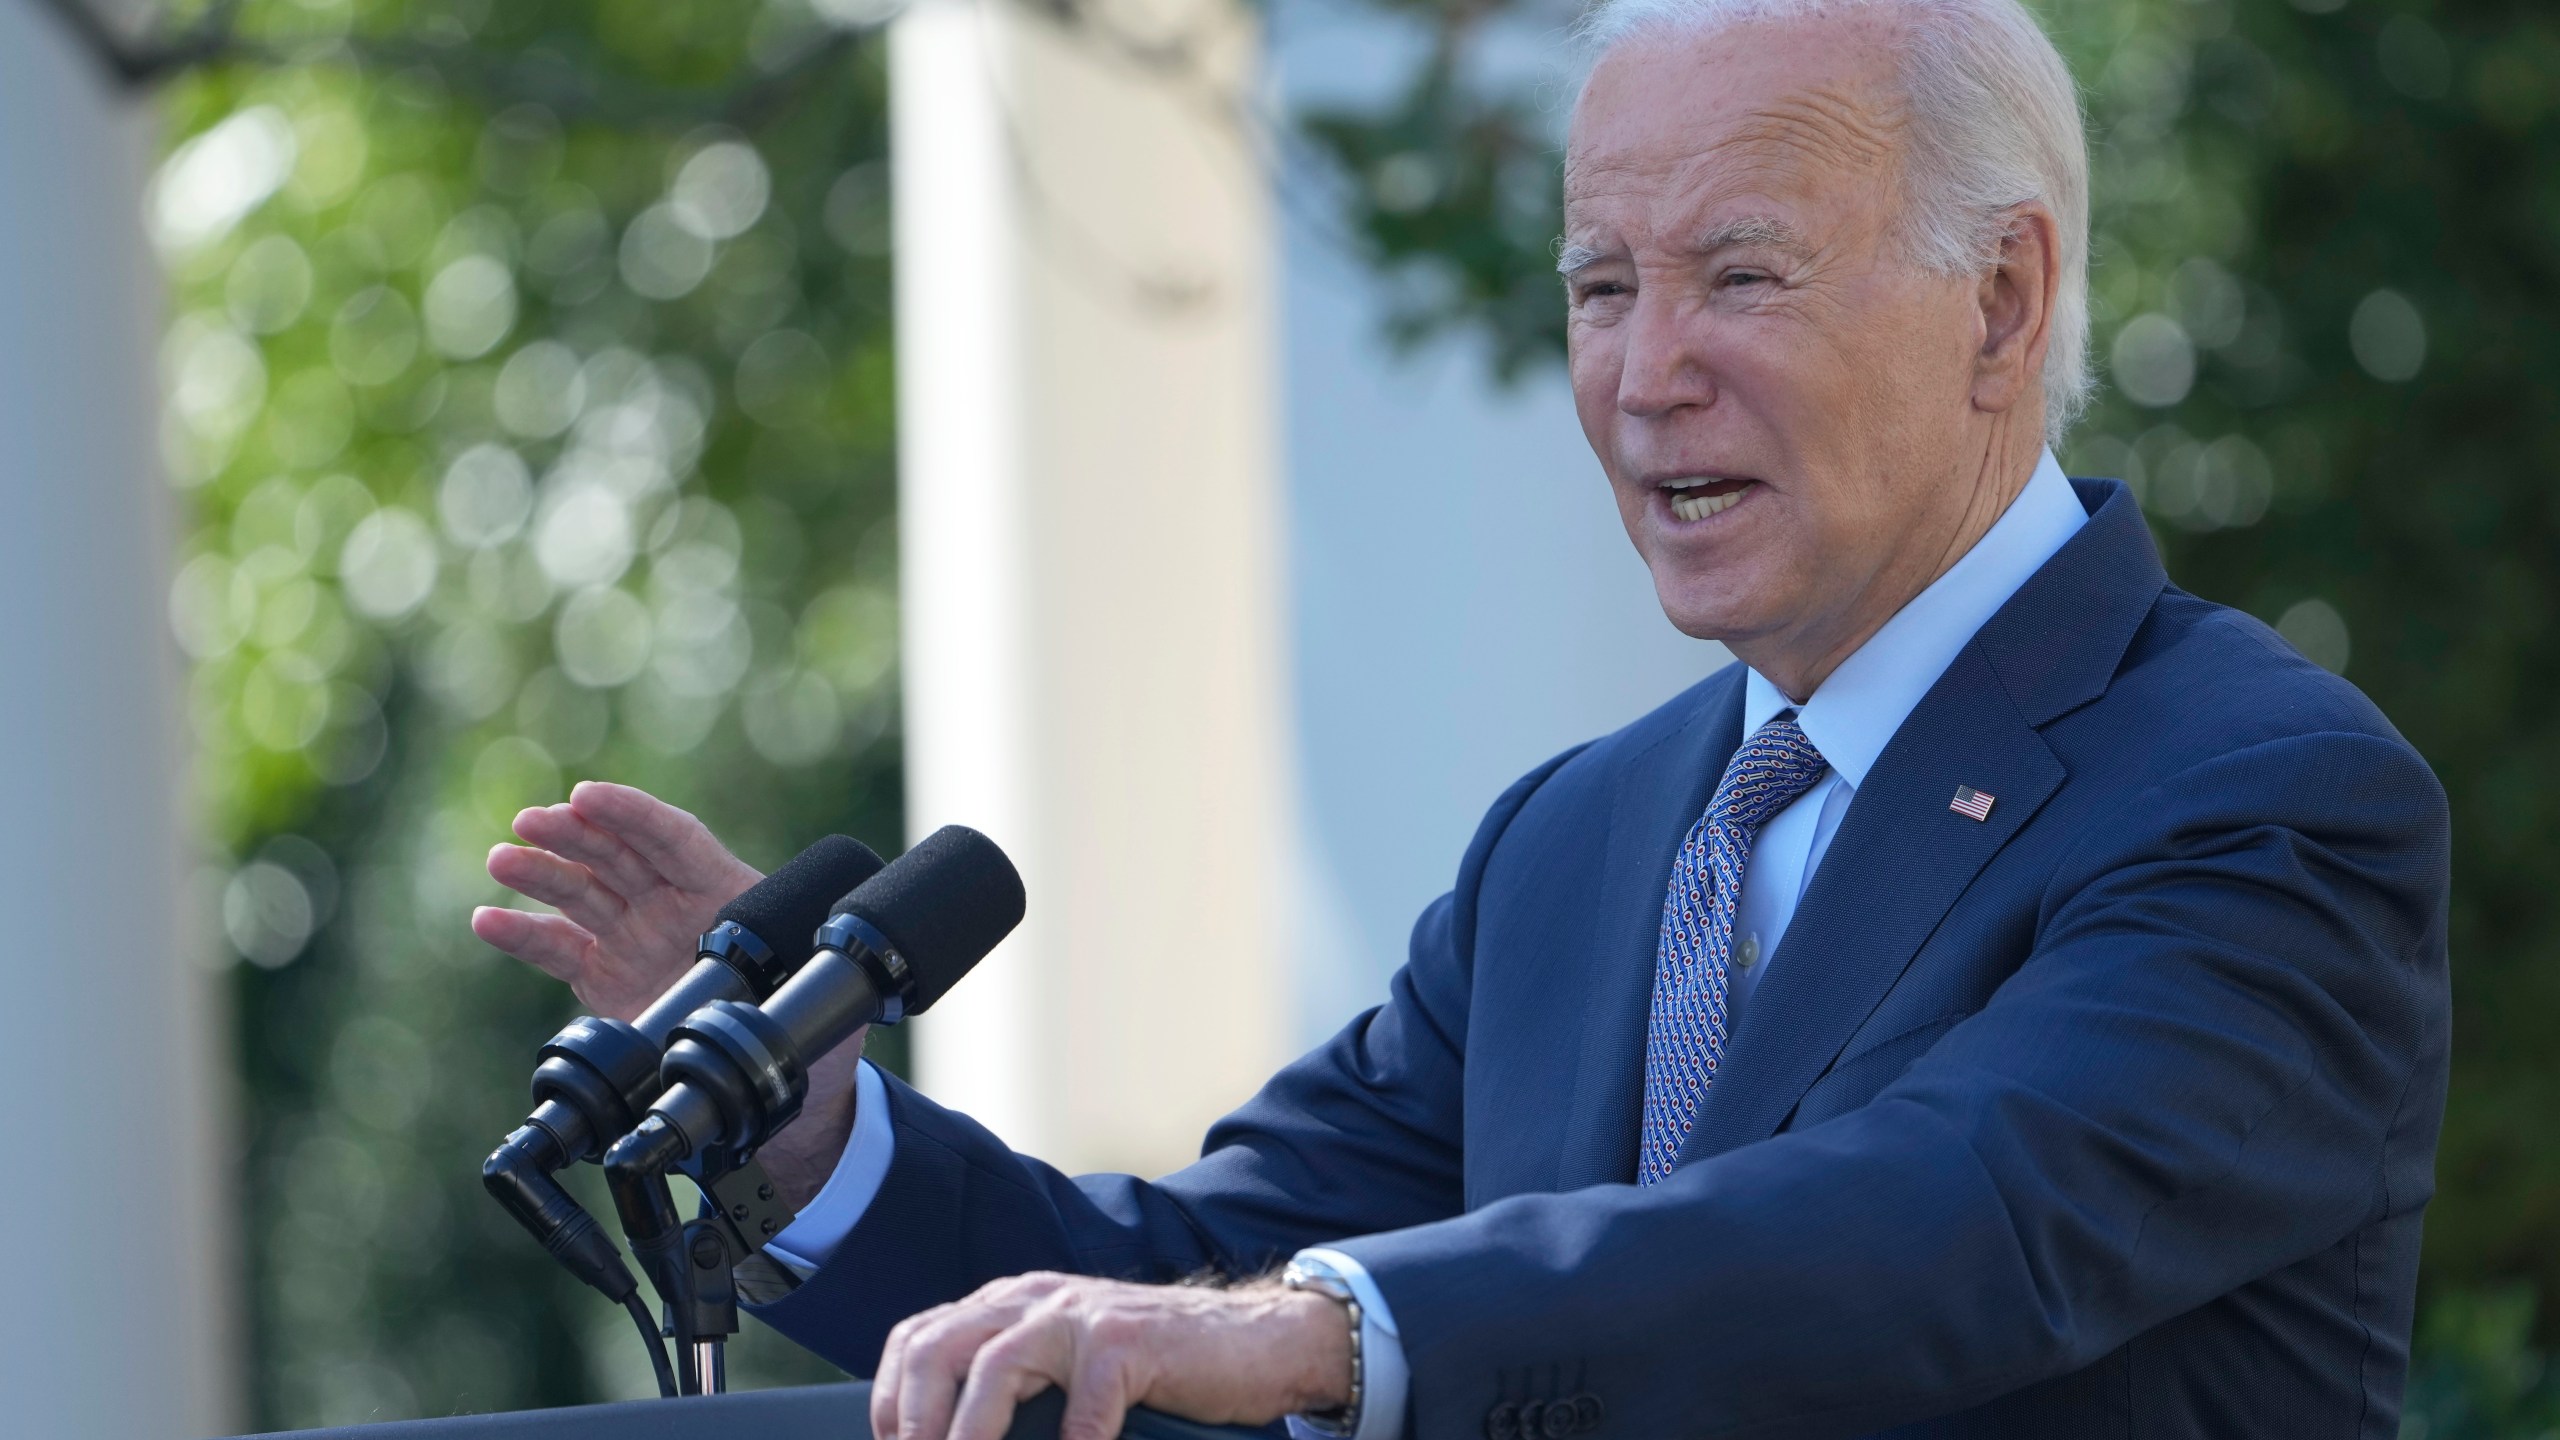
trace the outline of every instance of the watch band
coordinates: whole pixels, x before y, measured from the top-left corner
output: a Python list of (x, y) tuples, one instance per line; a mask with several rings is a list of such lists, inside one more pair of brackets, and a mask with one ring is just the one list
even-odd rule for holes
[(1320, 1294), (1340, 1302), (1346, 1309), (1350, 1331), (1350, 1396), (1347, 1404), (1334, 1409), (1302, 1414), (1298, 1419), (1321, 1435), (1347, 1440), (1358, 1432), (1365, 1395), (1363, 1343), (1364, 1320), (1363, 1307), (1345, 1277), (1323, 1260), (1292, 1259), (1282, 1272), (1282, 1283), (1286, 1289)]

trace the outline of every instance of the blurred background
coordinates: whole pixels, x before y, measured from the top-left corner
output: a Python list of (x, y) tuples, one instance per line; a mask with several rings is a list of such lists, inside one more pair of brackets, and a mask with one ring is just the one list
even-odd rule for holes
[[(1167, 1170), (1270, 1068), (1372, 1003), (1486, 803), (1519, 771), (1638, 714), (1723, 662), (1664, 623), (1576, 430), (1560, 377), (1558, 144), (1579, 68), (1563, 0), (677, 0), (643, 7), (566, 0), (0, 0), (0, 522), (16, 541), (0, 631), (0, 889), (30, 926), (0, 1119), (40, 1213), (74, 1220), (18, 1277), (48, 1307), (0, 1321), (0, 1386), (45, 1435), (185, 1435), (548, 1405), (649, 1393), (625, 1320), (558, 1273), (478, 1190), (477, 1162), (520, 1115), (533, 1048), (574, 1010), (565, 989), (478, 945), (464, 923), (512, 814), (594, 776), (643, 786), (695, 811), (760, 867), (835, 829), (888, 849), (947, 820), (985, 827), (1023, 864), (1033, 918), (948, 1005), (872, 1053), (1062, 1163)], [(2180, 585), (2253, 612), (2372, 695), (2436, 766), (2455, 802), (2457, 1044), (2405, 1436), (2560, 1434), (2560, 1147), (2552, 863), (2559, 858), (2560, 20), (2537, 0), (2037, 0), (2088, 95), (2103, 399), (2064, 459), (2138, 489)], [(736, 1363), (743, 1384), (831, 1374), (752, 1326)]]

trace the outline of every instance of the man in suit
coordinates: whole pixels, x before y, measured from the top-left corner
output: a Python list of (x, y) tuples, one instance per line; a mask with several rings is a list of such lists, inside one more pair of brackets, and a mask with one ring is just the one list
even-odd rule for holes
[[(1423, 914), (1389, 997), (1211, 1131), (1199, 1162), (1163, 1180), (1061, 1175), (879, 1072), (838, 1063), (804, 1121), (769, 1155), (805, 1207), (771, 1252), (804, 1280), (761, 1314), (848, 1369), (876, 1372), (875, 1428), (919, 1440), (996, 1437), (1019, 1399), (1062, 1384), (1077, 1438), (1111, 1435), (1125, 1405), (1356, 1436), (2393, 1435), (2447, 1062), (2447, 817), (2430, 771), (2363, 698), (2248, 618), (2171, 588), (2125, 486), (2065, 480), (2048, 449), (2087, 389), (2086, 180), (2076, 98), (2058, 56), (2015, 0), (1614, 0), (1593, 23), (1602, 54), (1572, 123), (1563, 260), (1578, 410), (1669, 616), (1740, 660), (1632, 726), (1540, 765), (1494, 803), (1446, 895)], [(666, 981), (708, 911), (752, 876), (696, 823), (636, 791), (589, 785), (567, 805), (526, 812), (491, 872), (566, 914), (479, 913), (478, 932), (626, 1013)]]

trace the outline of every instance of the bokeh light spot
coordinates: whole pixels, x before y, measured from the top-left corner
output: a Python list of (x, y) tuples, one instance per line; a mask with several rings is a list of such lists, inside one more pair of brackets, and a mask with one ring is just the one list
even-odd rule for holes
[(554, 479), (542, 503), (534, 537), (535, 553), (545, 573), (562, 589), (609, 584), (623, 574), (634, 558), (635, 541), (629, 506), (606, 485), (578, 479)]
[(722, 140), (704, 146), (683, 163), (670, 188), (667, 213), (680, 227), (706, 240), (726, 240), (742, 234), (761, 217), (769, 201), (771, 187), (768, 169), (753, 147), (739, 140)]
[(576, 351), (556, 341), (542, 339), (524, 347), (511, 356), (499, 372), (492, 401), (497, 419), (508, 431), (532, 440), (553, 437), (568, 429), (585, 405), (585, 385)]
[(433, 534), (423, 520), (404, 508), (387, 508), (370, 513), (354, 525), (342, 550), (339, 567), (341, 583), (350, 605), (362, 614), (383, 621), (397, 620), (419, 607), (431, 592), (440, 566)]
[(741, 696), (740, 715), (747, 737), (758, 753), (779, 766), (807, 765), (834, 751), (843, 731), (843, 717), (837, 694), (824, 678), (803, 669), (764, 674)]
[(258, 105), (238, 112), (177, 147), (159, 170), (149, 205), (154, 237), (164, 252), (174, 255), (196, 250), (228, 234), (244, 218), (278, 190), (292, 174), (298, 146), (295, 130), (283, 112), (272, 105)]
[(504, 263), (486, 254), (466, 255), (443, 268), (429, 285), (423, 301), (429, 338), (439, 352), (457, 361), (477, 358), (496, 347), (513, 327), (517, 316), (517, 299), (512, 274)]
[(509, 540), (523, 528), (532, 506), (532, 483), (527, 467), (515, 451), (501, 444), (481, 443), (465, 450), (448, 466), (439, 489), (439, 513), (448, 536), (465, 548), (482, 549)]
[(2194, 385), (2197, 362), (2195, 348), (2186, 331), (2174, 319), (2150, 312), (2128, 321), (2117, 333), (2112, 352), (2112, 373), (2121, 392), (2134, 403), (2151, 408), (2168, 408), (2184, 400)]
[(224, 887), (221, 905), (223, 928), (233, 948), (244, 958), (261, 967), (271, 969), (288, 964), (302, 952), (315, 927), (315, 913), (309, 893), (293, 871), (275, 862), (253, 861), (234, 872)]
[(2351, 647), (2348, 627), (2339, 612), (2325, 601), (2313, 597), (2296, 603), (2283, 612), (2276, 626), (2278, 633), (2310, 660), (2333, 672), (2343, 673), (2348, 665)]
[(2359, 304), (2350, 321), (2350, 346), (2359, 365), (2375, 378), (2390, 383), (2403, 383), (2413, 379), (2423, 370), (2429, 348), (2425, 320), (2412, 301), (2396, 290), (2382, 289), (2367, 295)]
[(312, 297), (315, 273), (301, 246), (284, 234), (267, 234), (251, 242), (232, 263), (226, 275), (224, 290), (228, 314), (241, 329), (252, 334), (273, 334), (288, 328), (302, 316)]
[(420, 344), (416, 313), (406, 298), (386, 286), (375, 286), (352, 295), (339, 311), (331, 327), (330, 353), (341, 377), (354, 386), (380, 386), (398, 378), (418, 356)]
[(619, 686), (637, 677), (648, 664), (652, 640), (649, 611), (638, 598), (614, 586), (598, 586), (574, 594), (563, 606), (554, 628), (555, 648), (562, 672), (577, 683), (595, 690)]
[(670, 301), (683, 297), (697, 287), (709, 272), (713, 257), (713, 243), (678, 220), (668, 205), (662, 203), (641, 212), (625, 231), (619, 252), (620, 272), (625, 284), (635, 293), (649, 300)]

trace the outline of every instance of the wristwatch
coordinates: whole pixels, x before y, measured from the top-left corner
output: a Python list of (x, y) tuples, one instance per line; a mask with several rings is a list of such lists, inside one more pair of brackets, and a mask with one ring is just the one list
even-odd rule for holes
[(1350, 1393), (1348, 1403), (1335, 1409), (1300, 1414), (1299, 1421), (1318, 1434), (1338, 1440), (1348, 1440), (1358, 1432), (1364, 1398), (1363, 1309), (1354, 1291), (1340, 1271), (1321, 1260), (1298, 1258), (1290, 1261), (1281, 1273), (1284, 1288), (1321, 1294), (1345, 1306), (1350, 1328)]

